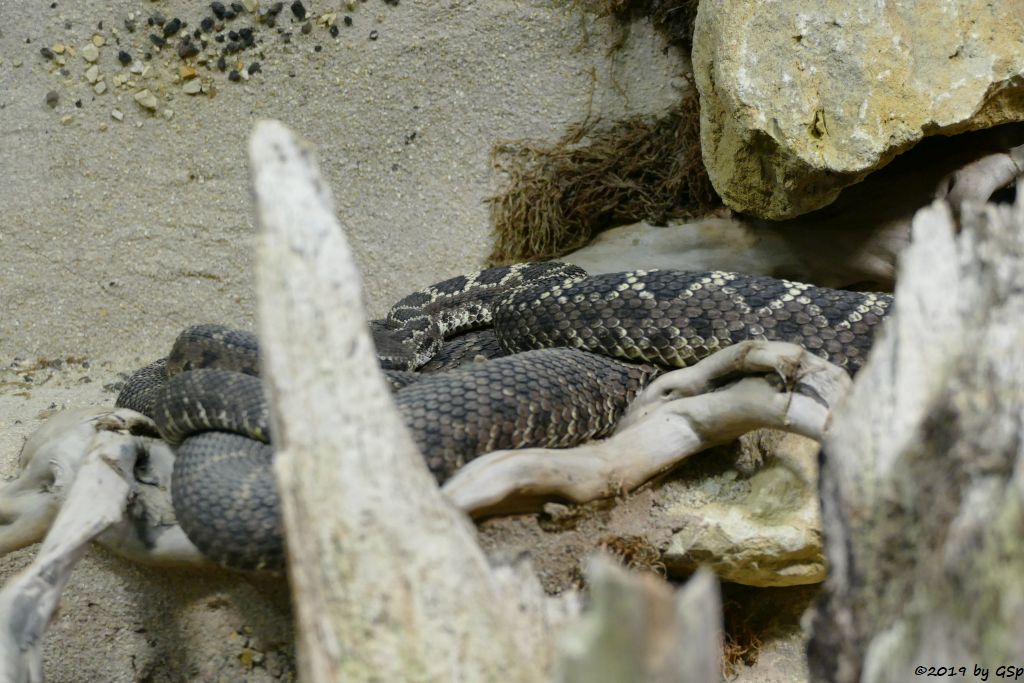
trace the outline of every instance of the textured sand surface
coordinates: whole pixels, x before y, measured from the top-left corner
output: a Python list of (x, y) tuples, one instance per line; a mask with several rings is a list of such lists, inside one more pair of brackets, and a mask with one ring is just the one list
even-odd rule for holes
[[(259, 31), (256, 49), (236, 56), (246, 64), (259, 60), (263, 72), (236, 84), (217, 71), (199, 70), (217, 93), (188, 96), (176, 80), (181, 62), (171, 49), (153, 55), (148, 78), (132, 77), (134, 88), (112, 87), (121, 48), (140, 58), (148, 46), (146, 17), (156, 11), (198, 27), (206, 3), (177, 0), (62, 0), (52, 3), (0, 0), (0, 463), (10, 477), (23, 440), (55, 409), (113, 402), (117, 376), (165, 353), (176, 332), (191, 322), (214, 321), (251, 328), (255, 323), (251, 268), (253, 233), (245, 150), (251, 123), (262, 117), (279, 118), (315, 144), (364, 276), (372, 314), (412, 289), (479, 265), (490, 247), (486, 198), (497, 186), (488, 156), (495, 141), (528, 137), (553, 138), (589, 114), (615, 119), (631, 113), (658, 111), (679, 95), (668, 84), (684, 67), (648, 28), (636, 24), (612, 64), (607, 52), (621, 34), (545, 2), (355, 2), (351, 28), (340, 23), (337, 39), (320, 25), (303, 35), (286, 8), (278, 23), (294, 33), (288, 45), (274, 31)], [(46, 669), (50, 681), (279, 680), (292, 672), (290, 619), (284, 581), (138, 568), (94, 549), (75, 571), (45, 645)], [(109, 89), (96, 95), (80, 50), (96, 33), (106, 39), (95, 64)], [(76, 49), (62, 76), (39, 50), (59, 42)], [(0, 581), (26, 564), (34, 552), (31, 548), (0, 560)], [(131, 95), (144, 87), (159, 96), (156, 113), (140, 108)], [(314, 14), (337, 9), (342, 0), (304, 3)], [(126, 33), (123, 22), (133, 13), (138, 32)], [(55, 109), (45, 103), (50, 90), (60, 98)], [(253, 24), (243, 16), (233, 27)]]

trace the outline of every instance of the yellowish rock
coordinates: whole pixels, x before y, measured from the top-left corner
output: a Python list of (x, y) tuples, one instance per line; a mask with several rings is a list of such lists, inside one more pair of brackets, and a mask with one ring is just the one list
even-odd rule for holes
[(51, 50), (56, 54), (63, 54), (66, 48), (63, 43), (57, 42), (52, 45)]
[(1024, 120), (1024, 51), (1021, 47), (1021, 0), (913, 0), (867, 3), (842, 0), (752, 2), (748, 0), (701, 0), (694, 29), (692, 57), (694, 78), (700, 95), (701, 154), (715, 189), (730, 208), (774, 221), (798, 216), (831, 203), (844, 187), (856, 183), (929, 135), (953, 134)]
[(91, 40), (92, 44), (98, 48), (106, 44), (105, 37), (99, 34), (94, 34)]
[(91, 84), (95, 84), (99, 78), (99, 69), (97, 65), (93, 64), (86, 70), (85, 75), (86, 80)]
[(185, 65), (179, 66), (179, 77), (183, 80), (187, 80), (192, 79), (196, 77), (198, 73), (195, 68)]

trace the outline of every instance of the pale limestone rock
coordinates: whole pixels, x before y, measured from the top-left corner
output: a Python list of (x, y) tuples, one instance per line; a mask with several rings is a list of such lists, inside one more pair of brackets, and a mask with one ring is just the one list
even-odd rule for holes
[[(666, 567), (673, 574), (690, 571), (700, 566), (708, 567), (724, 580), (747, 585), (779, 587), (818, 583), (824, 580), (826, 571), (821, 539), (819, 506), (817, 496), (817, 442), (795, 435), (763, 431), (746, 436), (742, 441), (744, 453), (733, 467), (710, 473), (704, 470), (668, 483), (662, 499), (663, 505), (672, 500), (660, 514), (676, 529), (663, 556)], [(761, 465), (752, 462), (763, 458)]]
[(794, 217), (831, 203), (843, 187), (856, 183), (929, 135), (947, 135), (1024, 119), (1024, 52), (1020, 45), (1024, 19), (1018, 0), (908, 0), (904, 2), (853, 3), (837, 0), (808, 3), (798, 0), (758, 3), (743, 0), (702, 0), (694, 34), (693, 67), (701, 101), (701, 130), (704, 159), (716, 189), (730, 207), (768, 219)]

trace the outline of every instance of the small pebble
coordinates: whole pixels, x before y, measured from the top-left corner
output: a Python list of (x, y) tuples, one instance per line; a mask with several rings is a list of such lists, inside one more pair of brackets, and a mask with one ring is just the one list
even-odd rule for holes
[(87, 81), (91, 84), (96, 83), (99, 78), (99, 70), (97, 65), (93, 64), (85, 71), (85, 77)]
[(314, 48), (314, 52), (318, 53), (322, 51), (322, 46), (320, 45), (315, 45)]
[(123, 121), (124, 115), (121, 111), (117, 109), (113, 109), (111, 112), (111, 117), (118, 121)]
[(106, 82), (101, 80), (94, 85), (93, 89), (96, 94), (100, 95), (106, 92), (107, 87)]
[(312, 30), (312, 22), (306, 21), (301, 28), (301, 34), (308, 35)]
[(245, 11), (245, 7), (241, 3), (237, 2), (231, 2), (231, 10), (237, 14), (241, 14)]
[(87, 43), (81, 50), (81, 54), (84, 60), (91, 63), (97, 61), (99, 54), (99, 49), (93, 43)]
[(151, 26), (155, 24), (156, 25), (162, 26), (166, 23), (166, 19), (162, 14), (158, 12), (151, 16), (149, 20)]
[(165, 109), (162, 114), (165, 119), (168, 120), (172, 119), (174, 115), (174, 111), (169, 109)]
[(124, 19), (124, 25), (125, 29), (130, 33), (134, 33), (136, 29), (136, 22), (132, 19)]
[(52, 47), (52, 51), (57, 54), (64, 54), (66, 48), (63, 43), (57, 42)]
[(194, 43), (183, 41), (178, 45), (177, 52), (179, 58), (186, 59), (197, 55), (200, 51), (198, 47)]
[(274, 16), (280, 13), (283, 9), (284, 3), (282, 2), (274, 2), (268, 10), (268, 14)]
[(233, 82), (237, 82), (241, 80), (241, 76), (237, 70), (231, 70), (228, 75), (229, 80)]
[(71, 123), (73, 121), (73, 117), (69, 115), (66, 115), (61, 118), (61, 122), (63, 125), (67, 125)]
[(147, 89), (143, 89), (134, 94), (133, 98), (139, 105), (154, 112), (157, 109), (158, 103), (156, 96)]
[(200, 79), (194, 78), (189, 80), (184, 84), (182, 89), (185, 94), (194, 95), (201, 93), (202, 85)]
[(231, 20), (235, 18), (238, 14), (232, 9), (226, 9), (224, 16), (225, 20)]
[(54, 51), (47, 47), (43, 47), (40, 49), (40, 53), (46, 60), (52, 60), (56, 57)]
[(214, 38), (216, 42), (221, 43), (225, 42), (225, 36), (222, 34), (217, 34)]
[(375, 41), (379, 38), (379, 34), (377, 30), (371, 30), (370, 35), (369, 33), (369, 38), (371, 41)]
[(242, 4), (247, 11), (251, 13), (256, 13), (259, 8), (259, 0), (242, 0)]
[(247, 70), (250, 75), (257, 73), (262, 72), (261, 64), (258, 62), (254, 62), (249, 65)]
[(332, 37), (337, 38), (340, 32), (340, 31), (338, 27), (338, 26), (334, 25), (330, 26), (329, 31)]
[(132, 57), (127, 51), (121, 50), (118, 54), (118, 60), (123, 66), (127, 66), (132, 63)]
[(217, 68), (222, 72), (226, 70), (226, 61), (224, 56), (220, 56), (217, 61)]
[(79, 99), (75, 101), (75, 107), (81, 109), (83, 106), (83, 100)]
[(352, 26), (353, 22), (352, 17), (347, 15), (345, 15), (343, 20), (344, 24), (349, 27)]
[(91, 42), (98, 48), (101, 47), (106, 43), (105, 39), (102, 35), (96, 34), (92, 36)]
[(210, 17), (206, 17), (201, 21), (200, 26), (203, 31), (208, 33), (212, 31), (214, 27), (214, 19)]
[(301, 0), (296, 0), (290, 4), (290, 8), (294, 16), (301, 21), (305, 19), (306, 15), (306, 10)]
[(183, 65), (178, 68), (179, 76), (182, 80), (186, 80), (194, 78), (199, 74), (194, 67)]
[(166, 41), (162, 37), (155, 34), (150, 34), (149, 38), (152, 44), (159, 48), (166, 46)]
[(178, 18), (173, 18), (171, 21), (166, 23), (163, 27), (163, 36), (166, 38), (175, 35), (182, 28), (182, 21)]
[(211, 10), (218, 19), (224, 19), (226, 13), (226, 9), (224, 5), (220, 2), (211, 2), (210, 7)]
[(59, 102), (59, 94), (55, 91), (51, 90), (46, 94), (45, 98), (45, 102), (50, 108), (55, 108)]

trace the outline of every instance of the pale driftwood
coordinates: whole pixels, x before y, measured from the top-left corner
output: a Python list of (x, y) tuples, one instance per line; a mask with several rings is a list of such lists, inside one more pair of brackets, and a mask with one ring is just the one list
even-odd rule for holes
[[(296, 601), (300, 668), (304, 680), (322, 683), (345, 680), (537, 681), (551, 665), (550, 633), (541, 627), (541, 641), (530, 636), (548, 616), (547, 611), (520, 611), (498, 597), (502, 593), (465, 517), (442, 497), (395, 409), (377, 365), (363, 310), (360, 278), (336, 218), (330, 194), (315, 165), (313, 153), (278, 122), (258, 122), (249, 146), (260, 233), (257, 274), (263, 367), (275, 433), (276, 465), (285, 519), (291, 581)], [(518, 587), (532, 596), (522, 604), (543, 604), (538, 582)]]
[(97, 543), (134, 562), (167, 566), (213, 566), (187, 538), (175, 520), (170, 497), (170, 482), (174, 459), (173, 451), (163, 442), (153, 436), (157, 430), (150, 419), (132, 410), (108, 408), (87, 408), (65, 411), (52, 417), (31, 436), (22, 449), (18, 476), (0, 486), (0, 556), (43, 540), (66, 501), (97, 435), (103, 434), (108, 447), (114, 434), (126, 443), (145, 452), (144, 465), (133, 469), (132, 496), (127, 515), (96, 538)]
[(1024, 601), (1020, 593), (1020, 577), (1024, 575), (1024, 487), (1020, 486), (1024, 463), (1024, 207), (1024, 184), (1018, 184), (1016, 206), (963, 204), (957, 221), (949, 205), (939, 200), (914, 218), (914, 242), (904, 256), (892, 320), (879, 340), (824, 444), (821, 480), (822, 511), (829, 572), (824, 596), (814, 615), (809, 651), (812, 679), (837, 683), (903, 681), (935, 674), (939, 667), (951, 667), (945, 678), (982, 681), (1004, 664), (1017, 664), (1024, 647)]
[(945, 199), (958, 214), (966, 202), (984, 203), (998, 190), (1008, 186), (1024, 173), (1024, 144), (1011, 148), (1003, 153), (989, 155), (981, 158), (948, 175), (939, 183), (936, 193), (936, 198)]
[(43, 682), (41, 653), (44, 632), (55, 613), (60, 595), (75, 565), (85, 552), (87, 545), (107, 529), (124, 519), (136, 453), (136, 444), (116, 433), (100, 432), (92, 439), (91, 446), (68, 491), (67, 498), (56, 517), (37, 556), (29, 566), (8, 582), (0, 593), (0, 681), (6, 683)]
[(706, 570), (698, 571), (677, 593), (656, 576), (630, 573), (607, 558), (598, 555), (589, 562), (586, 573), (591, 597), (591, 608), (584, 618), (567, 630), (562, 639), (562, 654), (556, 678), (560, 683), (619, 683), (629, 681), (642, 681), (648, 683), (713, 683), (722, 680), (721, 601), (717, 578)]
[[(569, 449), (525, 449), (492, 452), (467, 464), (444, 485), (443, 490), (459, 508), (474, 516), (533, 510), (552, 498), (580, 503), (631, 491), (695, 453), (731, 440), (756, 428), (773, 427), (820, 439), (828, 424), (831, 407), (845, 395), (851, 381), (845, 371), (792, 344), (752, 341), (729, 347), (694, 366), (669, 373), (657, 379), (637, 399), (612, 438)], [(716, 391), (725, 379), (744, 375), (749, 376)]]

